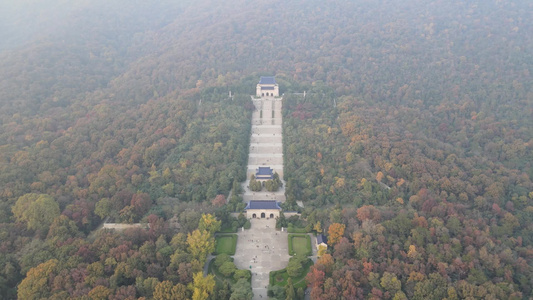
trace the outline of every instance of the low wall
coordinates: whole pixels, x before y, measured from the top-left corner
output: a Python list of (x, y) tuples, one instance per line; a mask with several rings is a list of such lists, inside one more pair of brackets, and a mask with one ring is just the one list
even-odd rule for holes
[(294, 215), (300, 216), (300, 213), (296, 212), (283, 212), (284, 216), (287, 218), (291, 217), (292, 216), (296, 216)]
[(149, 228), (149, 224), (143, 223), (125, 224), (119, 223), (104, 223), (103, 226), (104, 229), (123, 230), (131, 228), (142, 228), (147, 229)]

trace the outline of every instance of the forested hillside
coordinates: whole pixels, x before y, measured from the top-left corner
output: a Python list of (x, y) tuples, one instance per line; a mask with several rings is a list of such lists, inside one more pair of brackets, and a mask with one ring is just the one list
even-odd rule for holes
[[(309, 209), (302, 213), (312, 225), (344, 224), (347, 228), (330, 250), (331, 261), (321, 260), (308, 275), (313, 299), (362, 298), (382, 299), (529, 298), (532, 292), (533, 142), (533, 35), (533, 4), (524, 0), (478, 1), (359, 0), (355, 1), (214, 1), (98, 1), (27, 0), (0, 5), (0, 298), (54, 297), (58, 299), (132, 299), (167, 292), (188, 297), (203, 258), (190, 247), (186, 238), (201, 224), (201, 213), (212, 213), (225, 222), (239, 197), (233, 197), (229, 208), (217, 200), (244, 179), (252, 106), (248, 99), (260, 75), (275, 75), (284, 97), (284, 145), (288, 207), (301, 199)], [(152, 229), (94, 233), (106, 217), (123, 222), (148, 221)], [(231, 292), (228, 286), (215, 286), (216, 299), (229, 299)], [(306, 98), (291, 93), (307, 90)]]

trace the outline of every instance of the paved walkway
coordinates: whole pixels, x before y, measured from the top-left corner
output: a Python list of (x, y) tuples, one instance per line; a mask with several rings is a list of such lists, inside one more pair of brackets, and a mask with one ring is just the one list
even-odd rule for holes
[(253, 103), (256, 108), (252, 115), (252, 132), (249, 150), (249, 157), (247, 171), (247, 179), (242, 185), (244, 192), (243, 199), (246, 203), (252, 200), (276, 200), (279, 202), (286, 202), (284, 187), (275, 193), (261, 192), (253, 192), (248, 188), (250, 176), (255, 173), (257, 168), (261, 166), (270, 167), (278, 173), (284, 184), (283, 177), (283, 156), (282, 133), (282, 98), (265, 97), (260, 99), (252, 99)]
[(254, 295), (253, 299), (268, 299), (267, 294), (267, 290), (269, 283), (269, 273), (272, 271), (282, 269), (286, 267), (290, 257), (288, 253), (288, 235), (286, 231), (283, 232), (275, 230), (275, 219), (251, 219), (252, 226), (251, 229), (238, 232), (237, 252), (234, 256), (234, 261), (238, 269), (249, 269), (252, 273), (252, 287)]

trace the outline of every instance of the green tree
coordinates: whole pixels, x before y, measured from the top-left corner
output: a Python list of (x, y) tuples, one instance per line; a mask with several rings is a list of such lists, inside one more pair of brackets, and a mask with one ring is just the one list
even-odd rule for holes
[(391, 292), (391, 294), (393, 294), (398, 291), (401, 290), (401, 281), (393, 274), (385, 271), (381, 279), (381, 286), (387, 291)]
[(303, 271), (303, 264), (307, 259), (306, 257), (298, 255), (297, 255), (290, 258), (287, 268), (287, 274), (292, 277), (297, 277), (301, 275)]
[(226, 262), (231, 262), (231, 257), (227, 254), (223, 253), (216, 256), (214, 263), (217, 268), (220, 268), (222, 264), (223, 264)]
[(136, 283), (135, 285), (138, 292), (140, 296), (150, 298), (152, 298), (156, 287), (160, 283), (158, 279), (154, 277), (150, 277), (145, 279), (141, 276), (140, 276), (136, 278)]
[(253, 191), (261, 191), (262, 189), (262, 185), (261, 181), (259, 181), (255, 179), (255, 175), (252, 174), (251, 177), (249, 184), (249, 188)]
[(35, 194), (31, 193), (20, 197), (12, 208), (12, 211), (17, 221), (26, 223), (28, 229), (33, 230), (48, 230), (54, 219), (59, 216), (60, 212), (59, 205), (51, 196), (44, 194)]
[(301, 287), (300, 286), (297, 290), (297, 298), (300, 299), (304, 299), (305, 295), (305, 292), (303, 288)]
[(243, 270), (239, 269), (235, 271), (234, 276), (234, 280), (238, 281), (240, 278), (245, 279), (249, 281), (251, 277), (251, 273), (250, 270)]
[(95, 214), (99, 216), (102, 220), (103, 219), (111, 214), (113, 208), (113, 204), (111, 200), (108, 198), (103, 198), (95, 204)]
[(245, 279), (239, 279), (236, 284), (235, 283), (232, 287), (232, 291), (233, 291), (231, 295), (230, 300), (249, 300), (253, 298), (253, 294), (251, 285), (249, 281)]
[(64, 240), (65, 239), (79, 236), (80, 234), (75, 222), (70, 219), (64, 215), (60, 215), (59, 217), (55, 218), (50, 227), (47, 238), (56, 238)]
[(291, 278), (288, 278), (286, 287), (285, 288), (286, 300), (294, 300), (296, 296), (295, 289)]
[(229, 281), (225, 280), (221, 283), (221, 286), (217, 288), (217, 290), (216, 299), (225, 300), (229, 300), (232, 292), (231, 289), (231, 284)]
[(224, 275), (226, 277), (231, 277), (237, 269), (234, 263), (230, 261), (226, 261), (228, 262), (224, 262), (219, 268), (220, 273)]

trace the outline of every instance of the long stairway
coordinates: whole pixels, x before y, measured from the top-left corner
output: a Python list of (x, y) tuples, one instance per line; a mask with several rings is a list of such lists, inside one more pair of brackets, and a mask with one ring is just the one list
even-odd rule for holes
[(246, 202), (253, 200), (276, 200), (279, 202), (285, 202), (285, 184), (276, 192), (260, 191), (262, 192), (252, 192), (249, 188), (249, 182), (251, 174), (255, 174), (258, 167), (269, 167), (279, 174), (280, 178), (283, 179), (283, 156), (282, 133), (282, 98), (264, 97), (259, 99), (252, 99), (256, 109), (253, 113), (252, 118), (252, 130), (247, 171), (247, 179), (243, 184), (244, 193), (242, 198)]

